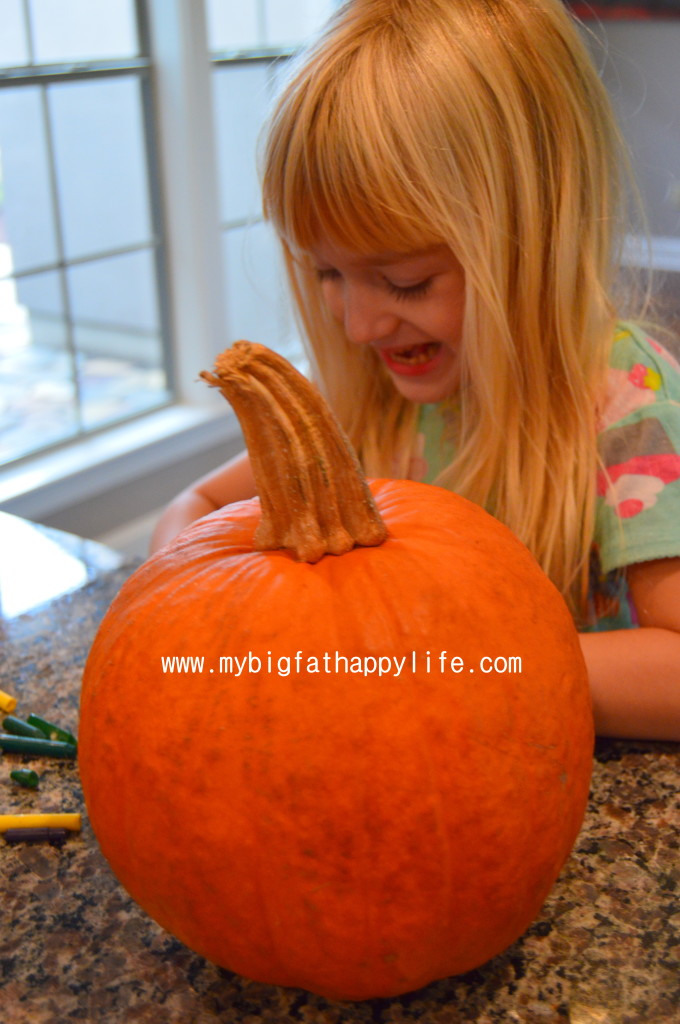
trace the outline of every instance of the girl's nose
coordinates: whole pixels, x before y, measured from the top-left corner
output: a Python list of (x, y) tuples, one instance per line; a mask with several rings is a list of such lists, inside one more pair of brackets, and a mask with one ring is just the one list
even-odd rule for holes
[(398, 325), (400, 319), (390, 308), (385, 298), (376, 290), (345, 282), (342, 297), (342, 309), (339, 319), (343, 322), (347, 339), (356, 344), (366, 344), (384, 339), (392, 334)]

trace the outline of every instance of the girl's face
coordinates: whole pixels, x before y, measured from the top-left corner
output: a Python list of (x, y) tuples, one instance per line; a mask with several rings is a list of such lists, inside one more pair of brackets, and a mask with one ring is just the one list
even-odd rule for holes
[(465, 295), (464, 270), (446, 246), (439, 246), (408, 254), (383, 253), (368, 257), (350, 252), (330, 243), (319, 243), (309, 252), (320, 280), (324, 298), (333, 317), (343, 325), (348, 339), (355, 344), (370, 345), (382, 360), (397, 389), (405, 398), (418, 403), (437, 402), (454, 394), (459, 384), (459, 358)]

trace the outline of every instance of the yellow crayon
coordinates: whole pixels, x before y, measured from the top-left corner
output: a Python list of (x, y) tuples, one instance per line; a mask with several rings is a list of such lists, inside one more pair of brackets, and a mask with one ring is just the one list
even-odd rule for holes
[(1, 690), (0, 691), (0, 710), (8, 714), (9, 714), (17, 707), (17, 699)]
[(60, 828), (75, 831), (81, 830), (81, 813), (30, 813), (28, 814), (0, 814), (0, 833), (10, 829), (33, 828)]

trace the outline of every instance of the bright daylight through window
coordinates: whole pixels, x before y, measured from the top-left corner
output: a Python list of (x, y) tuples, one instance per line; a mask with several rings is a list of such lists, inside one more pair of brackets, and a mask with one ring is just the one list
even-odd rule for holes
[(7, 69), (0, 94), (0, 149), (2, 192), (0, 228), (0, 459), (8, 461), (168, 402), (170, 395), (158, 292), (160, 234), (150, 203), (148, 160), (149, 91), (147, 61), (141, 56), (134, 10), (129, 0), (57, 4), (39, 0), (28, 5), (4, 2), (8, 16), (2, 36), (2, 63)]
[(166, 259), (166, 239), (176, 210), (164, 207), (162, 184), (173, 172), (158, 146), (159, 98), (154, 92), (153, 39), (148, 28), (161, 18), (196, 19), (207, 26), (206, 59), (211, 59), (215, 137), (218, 222), (214, 227), (224, 261), (220, 279), (227, 318), (225, 338), (250, 335), (294, 356), (296, 343), (281, 295), (279, 263), (270, 232), (260, 221), (254, 147), (279, 64), (328, 15), (332, 0), (206, 0), (181, 0), (156, 7), (153, 19), (144, 0), (0, 0), (2, 27), (0, 35), (0, 465), (20, 460), (166, 406), (178, 398), (172, 375), (181, 339), (173, 338), (171, 300), (193, 272), (190, 252), (180, 272)]

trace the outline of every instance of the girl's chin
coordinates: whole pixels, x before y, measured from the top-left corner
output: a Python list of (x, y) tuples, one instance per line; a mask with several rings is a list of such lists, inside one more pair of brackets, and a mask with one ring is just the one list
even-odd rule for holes
[(406, 399), (417, 404), (435, 404), (453, 396), (458, 389), (457, 381), (426, 382), (422, 380), (414, 379), (407, 381), (402, 378), (396, 379), (392, 376), (392, 380), (397, 391)]

